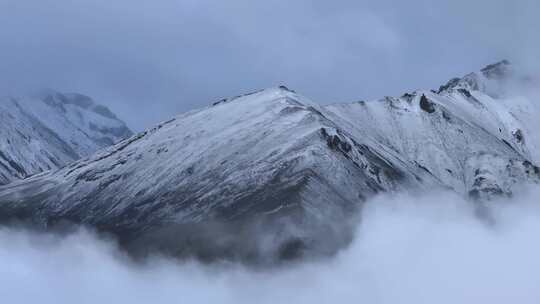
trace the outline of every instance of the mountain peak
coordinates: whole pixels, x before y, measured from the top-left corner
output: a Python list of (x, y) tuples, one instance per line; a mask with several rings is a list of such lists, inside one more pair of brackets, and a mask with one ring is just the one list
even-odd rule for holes
[(40, 99), (41, 99), (46, 103), (50, 105), (55, 107), (62, 108), (66, 105), (72, 105), (82, 109), (87, 110), (104, 117), (110, 119), (115, 120), (119, 120), (118, 118), (110, 109), (103, 105), (96, 103), (91, 97), (78, 93), (62, 93), (53, 91), (48, 94), (42, 95)]
[(277, 87), (272, 87), (258, 90), (243, 94), (234, 96), (233, 97), (223, 98), (213, 103), (212, 102), (212, 106), (217, 106), (217, 105), (234, 101), (243, 99), (246, 97), (253, 97), (257, 96), (262, 100), (274, 100), (278, 97), (277, 95), (283, 96), (297, 93), (293, 90), (289, 89), (286, 85), (281, 85)]
[(481, 70), (482, 74), (487, 78), (492, 79), (499, 78), (504, 78), (508, 73), (511, 66), (511, 63), (507, 60), (505, 59), (503, 60), (493, 64), (488, 65), (482, 69)]
[(441, 86), (437, 92), (438, 94), (449, 91), (453, 89), (463, 89), (475, 91), (482, 91), (486, 92), (491, 91), (489, 87), (493, 85), (493, 82), (504, 81), (510, 77), (512, 70), (512, 64), (507, 60), (505, 59), (486, 66), (478, 72), (470, 73), (460, 78), (459, 77), (453, 78), (444, 85)]
[(285, 85), (280, 85), (278, 88), (278, 89), (289, 92), (294, 93), (296, 93), (296, 91), (291, 89)]

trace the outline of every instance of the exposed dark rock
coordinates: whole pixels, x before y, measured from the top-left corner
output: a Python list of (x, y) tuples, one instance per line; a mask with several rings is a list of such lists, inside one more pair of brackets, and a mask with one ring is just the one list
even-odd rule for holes
[(1, 150), (0, 153), (0, 158), (6, 161), (10, 166), (14, 170), (18, 173), (21, 175), (19, 176), (25, 177), (28, 175), (26, 171), (18, 163), (13, 160), (8, 158)]
[(211, 104), (214, 106), (219, 105), (219, 104), (227, 102), (229, 100), (226, 98), (222, 98), (224, 99), (220, 99), (220, 100)]
[(512, 134), (518, 143), (522, 144), (524, 141), (524, 137), (522, 131), (519, 129), (518, 129), (512, 133)]
[(446, 121), (450, 122), (452, 120), (450, 115), (447, 111), (443, 110), (442, 112), (442, 116)]
[(458, 85), (461, 79), (459, 78), (453, 78), (444, 85), (440, 86), (439, 90), (436, 92), (439, 94), (443, 92), (453, 88)]
[(425, 171), (427, 173), (431, 175), (432, 175), (431, 171), (429, 169), (422, 165), (417, 163), (417, 166), (421, 169)]
[(362, 100), (356, 102), (362, 106), (365, 106), (366, 104), (366, 102)]
[(502, 142), (506, 145), (511, 149), (515, 151), (515, 149), (507, 140), (503, 139), (502, 138)]
[(328, 147), (333, 150), (338, 150), (338, 149), (345, 153), (349, 153), (352, 149), (352, 145), (347, 142), (343, 140), (337, 135), (330, 136), (324, 128), (321, 128), (321, 133), (326, 140), (327, 142)]
[(471, 93), (466, 89), (461, 89), (463, 88), (457, 90), (465, 96), (469, 98), (472, 97)]
[(290, 89), (286, 86), (284, 85), (280, 85), (279, 88), (286, 91), (290, 92), (295, 93), (295, 91)]
[(402, 95), (402, 98), (406, 100), (408, 103), (412, 102), (412, 101), (416, 95), (414, 94), (408, 93), (406, 93)]
[(434, 113), (435, 111), (435, 107), (434, 103), (429, 100), (425, 95), (422, 95), (420, 99), (420, 105), (421, 109), (428, 113)]

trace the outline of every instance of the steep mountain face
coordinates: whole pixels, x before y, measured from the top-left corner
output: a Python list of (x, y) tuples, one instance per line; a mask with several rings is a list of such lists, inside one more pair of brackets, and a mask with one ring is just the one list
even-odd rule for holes
[[(360, 141), (327, 118), (327, 111), (283, 87), (222, 101), (209, 108), (184, 114), (56, 172), (9, 185), (2, 190), (1, 201), (2, 214), (22, 217), (32, 214), (47, 225), (62, 220), (88, 224), (120, 235), (126, 242), (147, 245), (156, 242), (180, 255), (186, 250), (195, 250), (197, 255), (209, 257), (233, 248), (232, 252), (243, 257), (256, 256), (261, 252), (260, 234), (251, 234), (255, 229), (276, 230), (268, 241), (277, 245), (275, 255), (295, 255), (295, 248), (305, 246), (296, 239), (330, 240), (333, 244), (312, 241), (318, 249), (331, 251), (347, 242), (345, 218), (368, 197), (379, 192), (419, 187), (422, 182), (436, 182), (417, 166), (401, 161), (398, 155), (382, 146)], [(225, 233), (216, 243), (215, 232)], [(194, 248), (186, 248), (184, 244), (193, 244)], [(214, 242), (205, 241), (207, 234)], [(240, 230), (225, 234), (229, 229)]]
[(305, 253), (330, 254), (347, 244), (351, 236), (350, 221), (365, 200), (379, 192), (418, 191), (437, 188), (448, 188), (480, 200), (512, 193), (521, 184), (538, 181), (540, 173), (536, 163), (536, 140), (527, 119), (538, 112), (526, 98), (515, 104), (516, 97), (492, 90), (508, 77), (509, 65), (503, 62), (453, 81), (437, 91), (419, 91), (396, 98), (386, 98), (376, 101), (320, 106), (284, 87), (265, 90), (216, 102), (212, 106), (181, 115), (54, 172), (38, 175), (0, 188), (0, 213), (4, 219), (31, 219), (40, 226), (49, 227), (65, 221), (86, 224), (115, 234), (131, 252), (142, 253), (156, 248), (175, 255), (193, 255), (208, 259), (225, 257), (244, 260), (289, 259)]
[(87, 156), (101, 148), (111, 145), (115, 142), (132, 135), (131, 130), (105, 107), (94, 103), (90, 98), (79, 94), (63, 94), (55, 92), (49, 92), (39, 97), (27, 98), (0, 98), (0, 185), (45, 171), (59, 168), (80, 158)]
[(539, 109), (529, 96), (517, 95), (508, 91), (510, 80), (515, 79), (512, 68), (507, 60), (484, 68), (481, 72), (454, 79), (437, 91), (418, 91), (406, 94), (399, 98), (388, 97), (377, 101), (330, 105), (326, 109), (334, 114), (330, 117), (347, 128), (353, 134), (359, 137), (368, 138), (385, 146), (392, 150), (407, 162), (416, 164), (428, 172), (442, 184), (460, 193), (467, 194), (475, 198), (489, 198), (493, 195), (511, 194), (516, 185), (537, 181), (540, 176), (539, 168), (532, 164), (538, 162), (540, 138), (537, 133)]

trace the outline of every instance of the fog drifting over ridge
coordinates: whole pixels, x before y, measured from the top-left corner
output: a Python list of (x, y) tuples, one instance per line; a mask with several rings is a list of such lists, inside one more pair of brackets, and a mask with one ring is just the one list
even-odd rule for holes
[(185, 263), (157, 257), (142, 264), (133, 263), (111, 241), (101, 240), (91, 233), (83, 231), (60, 238), (50, 235), (38, 235), (7, 227), (0, 228), (0, 257), (3, 265), (0, 269), (0, 293), (5, 303), (172, 303), (382, 303), (538, 303), (540, 296), (537, 284), (540, 280), (540, 246), (536, 241), (540, 228), (540, 209), (536, 199), (540, 193), (540, 188), (532, 188), (513, 198), (493, 203), (490, 210), (496, 224), (490, 225), (475, 216), (473, 205), (453, 193), (435, 193), (418, 197), (405, 195), (381, 196), (367, 203), (353, 244), (333, 259), (285, 266), (277, 269), (255, 270), (235, 265), (220, 266)]

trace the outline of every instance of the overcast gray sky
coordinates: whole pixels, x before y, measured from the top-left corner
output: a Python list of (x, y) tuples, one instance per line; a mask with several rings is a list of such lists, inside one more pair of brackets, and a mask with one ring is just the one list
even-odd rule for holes
[(247, 0), (147, 0), (0, 0), (0, 95), (20, 95), (28, 91), (45, 88), (84, 93), (107, 105), (134, 129), (140, 130), (178, 113), (206, 105), (217, 99), (261, 88), (285, 84), (320, 103), (343, 102), (398, 94), (420, 88), (434, 88), (454, 76), (458, 76), (504, 58), (536, 66), (540, 49), (540, 0), (446, 0), (371, 1)]

